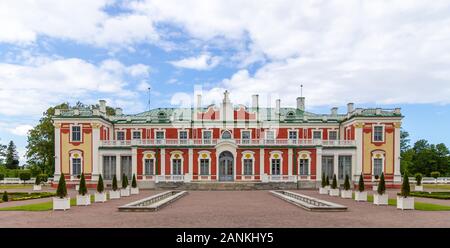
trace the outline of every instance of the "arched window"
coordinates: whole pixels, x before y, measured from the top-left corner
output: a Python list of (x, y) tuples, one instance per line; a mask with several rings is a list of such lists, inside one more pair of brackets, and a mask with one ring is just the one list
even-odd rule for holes
[(226, 130), (226, 132), (225, 130), (222, 134), (222, 139), (231, 139), (232, 137), (230, 132)]

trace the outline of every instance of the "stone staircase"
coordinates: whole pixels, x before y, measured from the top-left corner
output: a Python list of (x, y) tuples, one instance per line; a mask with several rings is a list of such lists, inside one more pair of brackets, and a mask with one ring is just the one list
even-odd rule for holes
[(192, 182), (188, 183), (178, 182), (160, 182), (155, 184), (155, 189), (172, 190), (202, 190), (204, 191), (215, 190), (270, 190), (278, 189), (279, 190), (294, 189), (298, 189), (298, 184), (291, 182), (273, 182), (269, 183), (253, 182)]

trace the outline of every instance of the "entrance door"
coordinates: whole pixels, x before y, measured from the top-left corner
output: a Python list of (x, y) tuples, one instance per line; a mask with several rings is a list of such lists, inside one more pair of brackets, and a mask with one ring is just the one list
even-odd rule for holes
[(219, 181), (233, 181), (234, 179), (234, 174), (233, 169), (234, 159), (232, 153), (225, 151), (220, 154), (219, 159)]

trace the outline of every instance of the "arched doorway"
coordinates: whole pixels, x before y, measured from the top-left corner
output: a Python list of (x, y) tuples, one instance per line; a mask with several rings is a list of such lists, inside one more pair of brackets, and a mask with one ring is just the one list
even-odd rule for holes
[(232, 153), (228, 151), (223, 151), (219, 156), (219, 181), (233, 181), (234, 179), (234, 158)]

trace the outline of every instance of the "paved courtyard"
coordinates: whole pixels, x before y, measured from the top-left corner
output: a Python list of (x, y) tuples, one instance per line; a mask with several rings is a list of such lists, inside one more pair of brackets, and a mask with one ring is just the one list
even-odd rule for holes
[[(192, 191), (186, 196), (157, 212), (118, 212), (117, 207), (135, 200), (161, 192), (159, 191), (142, 190), (139, 195), (109, 201), (105, 203), (97, 203), (86, 207), (74, 206), (66, 212), (58, 211), (30, 212), (8, 211), (0, 211), (0, 227), (450, 227), (450, 212), (401, 211), (392, 206), (385, 206), (379, 207), (369, 203), (358, 203), (352, 200), (320, 195), (316, 191), (308, 190), (298, 190), (298, 192), (347, 206), (349, 211), (328, 213), (320, 212), (309, 212), (275, 197), (267, 191)], [(44, 202), (52, 199), (39, 199), (32, 202)], [(19, 203), (12, 202), (4, 204), (15, 205)]]

